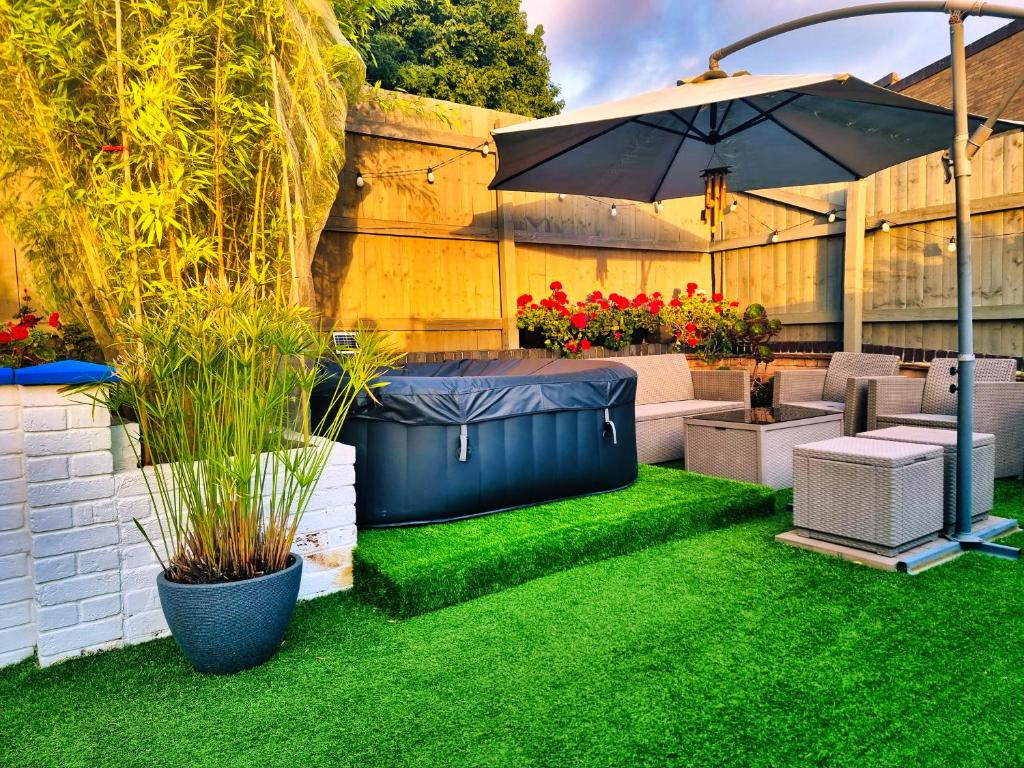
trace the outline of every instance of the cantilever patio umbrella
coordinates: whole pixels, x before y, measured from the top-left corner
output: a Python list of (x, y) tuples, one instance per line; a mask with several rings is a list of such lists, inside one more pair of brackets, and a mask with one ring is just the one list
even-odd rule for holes
[[(847, 75), (757, 76), (741, 73), (730, 77), (717, 68), (718, 60), (759, 40), (836, 17), (911, 10), (952, 10), (946, 6), (962, 5), (977, 14), (985, 3), (885, 3), (826, 12), (781, 25), (713, 53), (709, 72), (672, 88), (493, 131), (500, 161), (492, 189), (585, 194), (645, 201), (704, 194), (707, 219), (713, 230), (727, 186), (734, 191), (855, 180), (901, 162), (954, 145), (952, 174), (957, 180), (958, 233), (969, 233), (969, 196), (958, 154), (966, 149), (968, 130), (981, 127), (982, 118), (967, 116), (967, 125), (954, 124), (965, 117), (966, 94), (962, 18), (950, 19), (955, 111), (913, 99)], [(961, 380), (958, 414), (957, 540), (962, 547), (1015, 557), (1017, 550), (983, 542), (971, 534), (971, 406), (973, 379)], [(975, 367), (971, 336), (970, 237), (958, 250), (958, 276), (964, 289), (958, 299), (961, 343), (958, 366), (970, 375)], [(1019, 128), (1022, 123), (999, 120), (989, 126), (994, 133)], [(1023, 15), (1024, 9), (994, 8), (996, 15)], [(1024, 78), (1009, 93), (997, 116), (1023, 84)], [(970, 140), (988, 138), (984, 126)]]
[[(844, 74), (761, 76), (738, 74), (688, 82), (680, 86), (495, 130), (499, 164), (491, 189), (584, 194), (650, 202), (705, 193), (704, 173), (714, 168), (725, 171), (729, 191), (856, 180), (898, 163), (950, 146), (952, 111), (899, 94)], [(1000, 120), (994, 130), (1003, 132), (1021, 124)], [(983, 120), (971, 117), (972, 128)]]

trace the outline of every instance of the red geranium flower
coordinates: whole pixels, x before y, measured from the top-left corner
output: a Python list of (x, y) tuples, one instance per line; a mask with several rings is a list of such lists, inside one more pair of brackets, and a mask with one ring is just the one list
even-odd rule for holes
[(723, 299), (723, 294), (719, 293), (713, 293), (712, 296), (712, 300), (716, 302), (721, 302)]
[(25, 326), (29, 328), (35, 327), (39, 323), (39, 318), (32, 313), (27, 313), (21, 317), (21, 323)]
[(7, 331), (0, 331), (0, 343), (5, 344), (11, 342), (13, 338), (11, 333)]
[(568, 341), (565, 346), (567, 351), (571, 352), (575, 352), (577, 349), (577, 343), (574, 341)]
[(729, 306), (735, 308), (739, 306), (739, 302), (737, 301), (733, 301), (731, 302), (730, 302)]
[(722, 311), (722, 307), (718, 306), (715, 306), (714, 309), (715, 313), (719, 313), (719, 315)]
[(558, 310), (562, 316), (566, 316), (567, 318), (571, 314), (568, 309), (564, 306), (560, 305), (556, 305)]
[(603, 310), (607, 310), (611, 307), (608, 301), (602, 299), (598, 301), (598, 303), (599, 307)]
[(686, 324), (685, 329), (691, 335), (695, 333), (697, 328), (694, 323), (691, 322)]
[(588, 339), (583, 339), (580, 343), (580, 348), (584, 351), (588, 351), (591, 347), (591, 343)]
[(603, 295), (601, 291), (596, 290), (591, 293), (590, 298), (592, 301), (596, 301), (602, 299)]
[(25, 340), (29, 334), (28, 328), (22, 325), (12, 327), (11, 334), (15, 341)]
[(546, 309), (550, 309), (555, 306), (555, 302), (550, 299), (545, 298), (541, 300), (540, 305)]
[(674, 333), (674, 337), (677, 339), (681, 338), (682, 334), (682, 332), (681, 331), (677, 331)]
[(650, 314), (655, 315), (659, 314), (660, 310), (664, 306), (664, 302), (660, 301), (651, 301), (648, 305), (648, 310)]
[[(523, 294), (517, 298), (517, 303), (519, 307), (523, 307), (531, 302), (533, 297), (529, 294)], [(56, 317), (56, 312), (51, 317), (51, 322), (54, 317)]]
[(613, 335), (616, 340), (621, 340), (623, 334), (619, 331), (615, 331)]
[(653, 294), (650, 296), (654, 299), (660, 299), (662, 295), (661, 292), (656, 292), (651, 293)]
[(559, 281), (553, 281), (549, 286), (552, 291), (560, 291), (563, 286)]
[(634, 298), (633, 302), (634, 306), (639, 306), (644, 304), (648, 302), (648, 298), (645, 293), (640, 293)]
[(561, 304), (566, 304), (568, 300), (567, 294), (563, 291), (555, 291), (554, 297), (555, 301)]
[(531, 309), (538, 309), (539, 307), (540, 306), (536, 303), (529, 304)]
[(680, 307), (682, 304), (681, 300), (677, 298), (673, 298), (670, 302), (670, 306), (673, 307)]
[(693, 282), (689, 282), (686, 287), (689, 292), (694, 292), (698, 289), (698, 284)]
[(584, 329), (588, 323), (589, 317), (584, 313), (575, 313), (571, 318), (571, 323), (579, 329)]
[(691, 347), (695, 347), (699, 344), (699, 340), (695, 337), (691, 337), (687, 339), (686, 344)]

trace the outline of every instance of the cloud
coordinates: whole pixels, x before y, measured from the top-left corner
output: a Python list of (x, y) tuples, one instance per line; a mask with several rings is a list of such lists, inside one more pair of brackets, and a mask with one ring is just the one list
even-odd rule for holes
[[(568, 109), (577, 108), (671, 85), (679, 78), (698, 74), (705, 69), (710, 51), (777, 23), (828, 8), (846, 5), (848, 0), (789, 0), (785, 4), (754, 0), (687, 2), (662, 0), (522, 0), (531, 25), (543, 24), (555, 82), (562, 86)], [(728, 70), (746, 69), (761, 74), (789, 73), (848, 72), (871, 81), (893, 71), (905, 76), (948, 53), (948, 22), (942, 13), (916, 13), (849, 19), (794, 32), (730, 56), (722, 67)], [(1005, 19), (971, 18), (965, 22), (968, 42), (1004, 25)]]

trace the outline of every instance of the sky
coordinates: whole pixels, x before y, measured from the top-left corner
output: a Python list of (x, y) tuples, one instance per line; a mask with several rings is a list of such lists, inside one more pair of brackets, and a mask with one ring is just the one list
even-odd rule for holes
[[(696, 75), (707, 69), (707, 57), (713, 50), (772, 25), (829, 8), (854, 4), (851, 0), (521, 0), (531, 26), (542, 25), (552, 67), (552, 80), (561, 87), (567, 111), (673, 85), (678, 78)], [(904, 77), (949, 53), (948, 16), (940, 13), (913, 13), (842, 20), (790, 33), (727, 57), (721, 67), (729, 72), (745, 69), (755, 74), (830, 73), (846, 72), (872, 82), (894, 71)], [(968, 43), (1009, 22), (1004, 19), (969, 17), (964, 24)]]

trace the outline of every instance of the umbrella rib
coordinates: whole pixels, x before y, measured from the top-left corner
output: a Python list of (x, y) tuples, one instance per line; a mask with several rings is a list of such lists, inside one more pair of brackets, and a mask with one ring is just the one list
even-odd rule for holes
[(861, 178), (861, 175), (801, 134), (778, 120), (774, 114), (764, 112), (754, 104), (744, 98), (743, 101), (750, 107), (761, 114), (765, 115), (766, 119), (773, 123), (833, 163), (841, 168), (855, 178)]
[(681, 122), (687, 129), (687, 133), (693, 132), (695, 137), (707, 143), (709, 136), (694, 126), (695, 120), (701, 109), (708, 105), (700, 104), (693, 118), (688, 122), (684, 117), (680, 116), (676, 110), (668, 110), (668, 113)]
[[(762, 111), (755, 117), (735, 127), (720, 135), (719, 140), (724, 140), (730, 138), (738, 133), (768, 120), (768, 116), (773, 112), (786, 106), (794, 102), (806, 94), (797, 93), (786, 100), (766, 110)], [(729, 103), (731, 104), (735, 103), (736, 99)], [(745, 103), (747, 99), (742, 99)]]
[(679, 136), (686, 136), (686, 133), (680, 131), (643, 120), (639, 118), (633, 118), (632, 122), (642, 125), (646, 127), (670, 133)]
[(678, 156), (686, 139), (690, 134), (690, 128), (697, 118), (703, 106), (699, 104), (688, 125), (687, 131), (683, 134), (670, 161), (666, 166), (664, 173), (662, 174), (651, 198), (652, 201), (657, 200), (662, 187)]
[(550, 156), (544, 158), (519, 171), (518, 171), (503, 179), (493, 188), (497, 189), (500, 186), (529, 172), (544, 164), (552, 161), (563, 155), (576, 149), (585, 144), (602, 137), (607, 134), (631, 122), (633, 118), (627, 118), (599, 132), (593, 136), (581, 140), (565, 148)]

